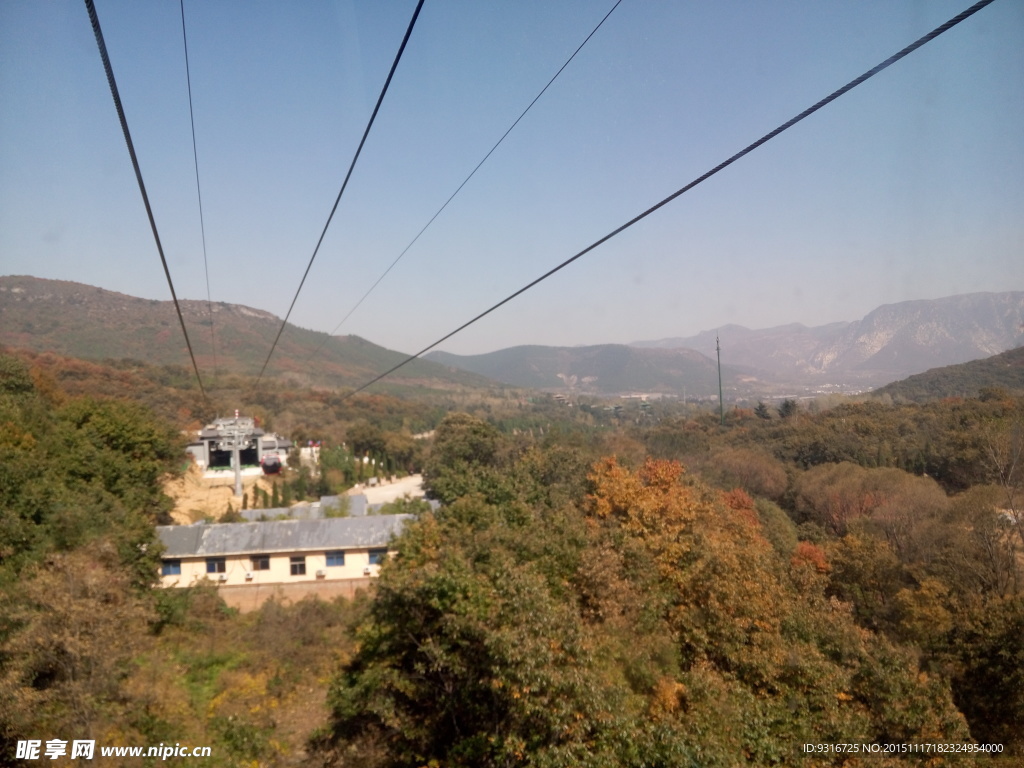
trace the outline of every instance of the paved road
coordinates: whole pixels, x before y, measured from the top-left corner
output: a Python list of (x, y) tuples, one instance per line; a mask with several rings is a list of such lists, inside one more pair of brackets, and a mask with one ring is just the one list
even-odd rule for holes
[(419, 498), (425, 495), (422, 485), (423, 480), (422, 476), (417, 474), (403, 478), (394, 483), (373, 487), (364, 487), (357, 491), (366, 495), (368, 504), (377, 504), (390, 502), (403, 497), (407, 494), (412, 498)]

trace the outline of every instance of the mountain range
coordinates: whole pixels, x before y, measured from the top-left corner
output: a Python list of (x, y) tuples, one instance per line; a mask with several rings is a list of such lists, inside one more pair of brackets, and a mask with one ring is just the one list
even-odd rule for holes
[(795, 324), (760, 330), (731, 325), (690, 337), (634, 342), (635, 347), (650, 349), (692, 349), (710, 356), (715, 354), (716, 336), (720, 338), (723, 360), (752, 369), (766, 379), (810, 385), (826, 382), (842, 382), (874, 387), (936, 367), (961, 363), (998, 354), (1024, 344), (1024, 292), (965, 294), (933, 300), (918, 300), (880, 306), (860, 320), (813, 327)]
[[(618, 394), (630, 392), (657, 393), (673, 393), (683, 396), (707, 397), (718, 393), (717, 365), (715, 361), (692, 349), (645, 349), (622, 345), (609, 344), (579, 347), (520, 346), (485, 354), (465, 356), (437, 351), (426, 354), (426, 359), (521, 387), (550, 390), (565, 390), (599, 394)], [(733, 390), (748, 372), (735, 366), (723, 366), (723, 378)]]
[[(82, 284), (23, 276), (0, 276), (0, 345), (93, 360), (133, 358), (151, 364), (190, 366), (188, 352), (172, 302), (142, 299)], [(270, 378), (281, 377), (298, 384), (343, 387), (358, 386), (403, 360), (407, 356), (355, 336), (330, 336), (288, 324), (265, 374)], [(211, 337), (210, 305), (204, 301), (181, 300), (180, 305), (202, 376), (233, 374), (254, 376), (260, 372), (282, 320), (269, 312), (240, 305), (214, 302), (212, 308), (216, 345)], [(474, 374), (419, 360), (404, 367), (381, 386), (399, 390), (418, 389), (491, 388), (495, 383)]]
[[(880, 306), (858, 321), (810, 327), (796, 323), (757, 331), (733, 324), (690, 337), (578, 347), (519, 346), (479, 355), (456, 355), (438, 350), (399, 370), (384, 385), (397, 390), (492, 388), (497, 382), (536, 389), (597, 394), (654, 393), (698, 397), (717, 396), (716, 336), (720, 342), (723, 386), (729, 398), (765, 398), (820, 391), (857, 391), (883, 385), (932, 368), (988, 357), (1024, 344), (1024, 292), (970, 294)], [(77, 283), (22, 276), (0, 277), (0, 341), (1, 345), (94, 360), (134, 358), (151, 364), (188, 365), (187, 352), (172, 303), (138, 298)], [(241, 305), (184, 300), (180, 302), (201, 372), (257, 375), (282, 321), (273, 314)], [(359, 385), (404, 359), (404, 355), (355, 336), (332, 336), (288, 325), (267, 371), (269, 377), (282, 377), (300, 384), (343, 387)], [(211, 307), (216, 338), (216, 356), (211, 336)]]

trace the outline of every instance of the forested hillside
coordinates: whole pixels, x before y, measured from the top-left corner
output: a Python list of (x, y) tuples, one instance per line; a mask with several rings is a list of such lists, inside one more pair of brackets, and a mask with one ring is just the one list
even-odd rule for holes
[[(212, 746), (211, 766), (303, 765), (305, 739), (324, 715), (322, 680), (352, 646), (344, 627), (355, 606), (308, 601), (296, 606), (268, 605), (259, 613), (241, 617), (227, 610), (212, 588), (154, 590), (160, 555), (153, 524), (166, 523), (169, 501), (160, 490), (164, 478), (182, 470), (184, 442), (177, 429), (135, 402), (100, 396), (68, 395), (44, 368), (28, 366), (17, 357), (0, 357), (0, 594), (0, 765), (25, 765), (14, 754), (15, 741), (28, 738), (95, 739), (102, 745), (155, 745), (161, 742)], [(117, 381), (117, 372), (90, 365), (80, 384)]]
[(9, 746), (29, 734), (105, 739), (107, 744), (210, 744), (209, 766), (643, 766), (996, 765), (994, 755), (901, 754), (853, 761), (848, 754), (806, 754), (804, 743), (999, 744), (1006, 765), (1024, 757), (1024, 514), (1024, 400), (993, 389), (978, 399), (949, 399), (926, 404), (845, 403), (811, 412), (794, 404), (728, 412), (724, 427), (714, 414), (670, 403), (607, 405), (512, 397), (428, 403), (377, 396), (344, 401), (336, 393), (283, 389), (270, 394), (234, 389), (293, 438), (324, 428), (326, 448), (345, 440), (395, 455), (421, 430), (437, 429), (405, 459), (425, 474), (429, 492), (443, 504), (408, 526), (374, 589), (355, 602), (271, 604), (243, 616), (226, 609), (212, 586), (166, 591), (154, 588), (158, 552), (152, 528), (168, 511), (160, 484), (182, 468), (180, 428), (204, 416), (204, 405), (172, 369), (81, 364), (57, 357), (0, 357), (0, 363), (0, 634), (0, 764), (20, 765)]
[[(775, 432), (788, 430), (796, 441), (828, 425), (801, 413), (762, 427), (756, 417), (739, 415), (728, 440), (709, 420), (635, 428), (620, 460), (554, 444), (517, 446), (484, 422), (467, 416), (448, 418), (438, 430), (428, 472), (433, 493), (446, 503), (438, 513), (424, 516), (399, 541), (401, 556), (383, 574), (370, 614), (358, 629), (359, 651), (335, 679), (331, 692), (332, 724), (318, 744), (329, 764), (340, 765), (843, 765), (845, 758), (801, 755), (799, 745), (810, 742), (904, 743), (979, 739), (1019, 751), (1024, 708), (1024, 602), (1021, 598), (1020, 511), (1000, 512), (1020, 482), (1019, 471), (1003, 486), (978, 485), (950, 499), (937, 482), (868, 460), (867, 466), (824, 459), (805, 471)], [(994, 461), (1019, 448), (1021, 402), (1006, 401), (972, 411), (988, 425)], [(642, 459), (644, 442), (657, 453), (672, 454), (667, 433), (678, 433), (680, 451), (725, 491), (690, 475), (672, 458)], [(946, 764), (933, 755), (893, 759), (878, 764)], [(881, 427), (894, 413), (862, 413), (860, 425)], [(968, 480), (984, 482), (989, 461), (978, 454)]]
[(947, 397), (975, 397), (994, 387), (1004, 389), (1017, 394), (1024, 393), (1024, 345), (991, 357), (962, 364), (936, 368), (887, 385), (877, 390), (876, 394), (889, 396), (896, 399), (920, 402)]
[[(20, 349), (98, 361), (110, 359), (132, 359), (154, 366), (188, 366), (189, 356), (173, 303), (139, 298), (79, 283), (22, 276), (1, 276), (0, 281), (0, 344)], [(235, 304), (184, 300), (179, 303), (199, 367), (214, 387), (219, 385), (218, 377), (255, 376), (263, 369), (268, 351), (282, 327), (282, 320), (269, 312)], [(359, 385), (405, 359), (406, 354), (380, 346), (358, 336), (331, 336), (288, 324), (281, 335), (272, 364), (266, 368), (268, 380), (339, 387)], [(418, 390), (487, 390), (494, 384), (478, 376), (417, 359), (377, 390), (416, 394)]]

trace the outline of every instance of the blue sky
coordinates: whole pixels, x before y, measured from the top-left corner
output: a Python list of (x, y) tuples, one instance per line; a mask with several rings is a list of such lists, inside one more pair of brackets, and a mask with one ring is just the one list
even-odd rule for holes
[[(880, 304), (978, 291), (1024, 290), (1024, 3), (1000, 0), (444, 345), (443, 349), (467, 354), (527, 343), (562, 345), (620, 342), (686, 335), (732, 323), (755, 327), (858, 319)], [(354, 333), (394, 349), (414, 352), (547, 270), (966, 7), (964, 1), (624, 2), (487, 163), (339, 333)], [(298, 285), (412, 12), (415, 2), (185, 2), (212, 299), (257, 307), (283, 316)], [(428, 0), (291, 320), (304, 327), (329, 332), (407, 244), (602, 17), (614, 1), (490, 3)], [(78, 281), (146, 298), (170, 298), (82, 1), (4, 0), (0, 16), (0, 272)], [(96, 6), (179, 297), (206, 299), (178, 1), (97, 0)]]

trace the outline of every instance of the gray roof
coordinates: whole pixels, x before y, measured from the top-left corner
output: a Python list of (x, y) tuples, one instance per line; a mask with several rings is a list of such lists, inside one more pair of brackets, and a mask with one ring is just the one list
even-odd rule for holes
[(293, 445), (292, 441), (288, 439), (272, 433), (266, 434), (259, 430), (264, 449), (273, 448), (288, 449), (294, 446)]
[(253, 522), (262, 521), (271, 521), (277, 518), (304, 519), (314, 519), (332, 516), (330, 513), (338, 513), (342, 504), (340, 496), (322, 496), (318, 502), (301, 502), (290, 507), (245, 509), (239, 512), (240, 516), (246, 520)]
[[(385, 506), (386, 502), (382, 502), (370, 504), (365, 494), (354, 494), (349, 496), (349, 513), (350, 517), (371, 516), (376, 515), (381, 508)], [(433, 500), (424, 498), (422, 500), (427, 501), (435, 512), (441, 507), (440, 502)]]
[(164, 558), (194, 557), (359, 548), (386, 546), (393, 536), (400, 532), (406, 520), (412, 519), (413, 515), (386, 515), (354, 518), (336, 518), (219, 524), (196, 524), (188, 526), (159, 526), (155, 529), (165, 547)]
[(263, 521), (271, 521), (278, 517), (299, 519), (303, 515), (293, 515), (290, 507), (280, 507), (278, 508), (265, 508), (240, 510), (238, 514), (246, 520), (253, 522)]
[(359, 517), (366, 516), (367, 512), (367, 498), (365, 494), (354, 494), (349, 496), (349, 515), (352, 517)]

